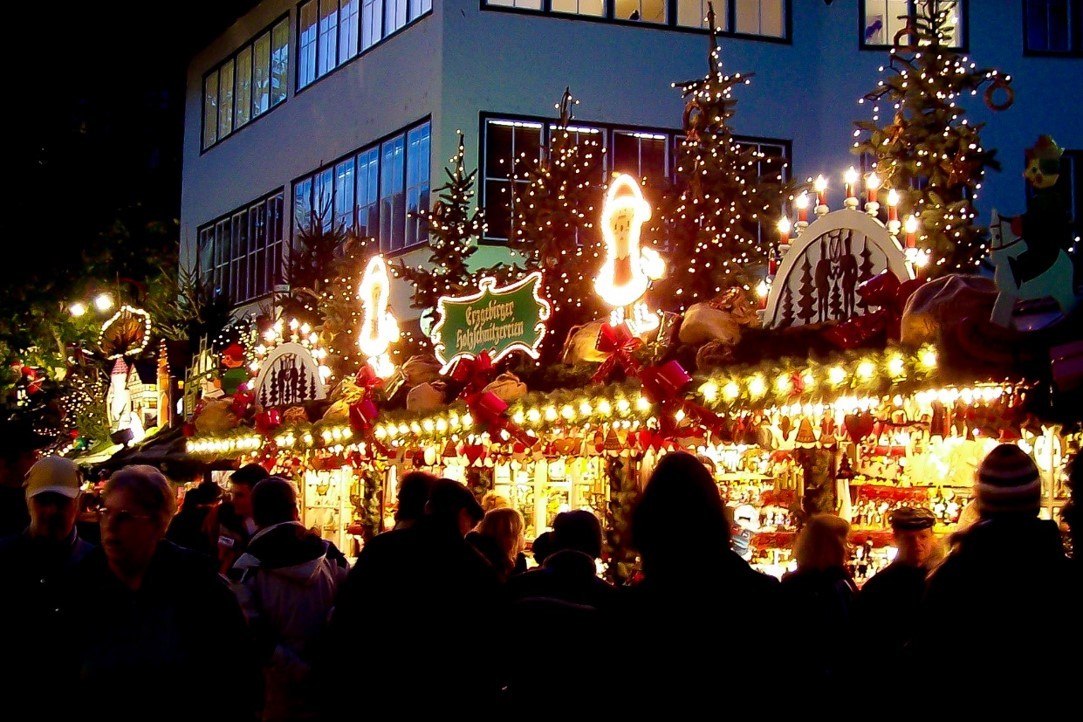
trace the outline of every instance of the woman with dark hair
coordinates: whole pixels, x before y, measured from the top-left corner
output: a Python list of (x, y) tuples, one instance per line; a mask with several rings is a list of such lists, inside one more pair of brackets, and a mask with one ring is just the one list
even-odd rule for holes
[[(630, 707), (664, 702), (671, 708), (676, 700), (685, 710), (697, 710), (724, 691), (726, 679), (780, 656), (775, 640), (778, 583), (773, 579), (755, 571), (729, 548), (729, 528), (718, 488), (706, 467), (690, 453), (671, 453), (662, 458), (653, 473), (631, 519), (631, 541), (642, 557), (643, 581), (624, 592), (624, 602), (618, 605), (618, 622), (631, 631), (626, 667), (640, 671), (635, 683), (636, 696), (628, 701)], [(770, 622), (748, 624), (749, 615)]]

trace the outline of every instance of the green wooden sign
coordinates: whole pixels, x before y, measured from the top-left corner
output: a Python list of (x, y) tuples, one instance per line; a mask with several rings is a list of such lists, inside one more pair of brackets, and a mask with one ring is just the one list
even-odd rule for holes
[(495, 362), (512, 351), (520, 350), (537, 359), (539, 346), (546, 332), (545, 322), (550, 316), (550, 305), (539, 296), (542, 281), (541, 272), (534, 272), (509, 286), (497, 287), (495, 278), (485, 278), (480, 281), (478, 292), (465, 297), (442, 297), (438, 302), (439, 321), (433, 328), (430, 336), (435, 346), (435, 354), (442, 364), (444, 373), (460, 358), (474, 358), (487, 351)]

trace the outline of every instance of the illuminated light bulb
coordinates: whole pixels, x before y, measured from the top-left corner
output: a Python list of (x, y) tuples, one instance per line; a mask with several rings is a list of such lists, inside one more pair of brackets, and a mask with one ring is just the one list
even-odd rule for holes
[(435, 429), (435, 422), (429, 418), (425, 418), (422, 423), (422, 427), (426, 433), (431, 434)]
[(890, 376), (894, 378), (900, 377), (904, 374), (905, 366), (903, 358), (897, 355), (894, 355), (888, 359), (887, 368)]
[(719, 390), (717, 384), (714, 382), (706, 382), (699, 389), (701, 394), (706, 401), (711, 402), (715, 401), (718, 395)]
[(875, 365), (872, 361), (865, 360), (859, 364), (856, 370), (858, 377), (866, 381), (871, 379), (875, 373)]
[(75, 302), (69, 307), (69, 311), (72, 316), (78, 318), (83, 316), (87, 311), (87, 307), (84, 303), (80, 302)]
[(651, 406), (651, 402), (643, 395), (639, 395), (636, 401), (636, 406), (638, 410), (644, 412), (650, 410)]
[(754, 398), (762, 397), (766, 393), (767, 389), (766, 381), (762, 374), (754, 374), (748, 382), (749, 393)]
[(936, 368), (938, 360), (936, 350), (931, 348), (927, 348), (922, 350), (919, 357), (919, 362), (924, 370), (930, 370)]
[(546, 420), (551, 422), (556, 421), (559, 417), (557, 411), (554, 406), (550, 406), (545, 408), (544, 414)]
[(114, 304), (113, 298), (109, 294), (103, 293), (97, 296), (94, 300), (94, 304), (98, 311), (105, 312), (111, 309)]
[(828, 379), (830, 383), (837, 386), (843, 383), (846, 379), (846, 371), (840, 366), (835, 366), (828, 370)]
[(535, 424), (539, 423), (542, 417), (541, 412), (536, 408), (530, 408), (527, 413), (527, 417), (531, 424)]
[(782, 374), (777, 377), (775, 383), (775, 388), (778, 393), (786, 394), (792, 389), (792, 380), (788, 375)]
[(602, 399), (597, 403), (596, 408), (599, 414), (603, 416), (609, 416), (612, 412), (612, 407), (609, 401), (605, 399)]
[(627, 398), (621, 397), (617, 402), (617, 408), (620, 414), (627, 414), (631, 408), (631, 404)]

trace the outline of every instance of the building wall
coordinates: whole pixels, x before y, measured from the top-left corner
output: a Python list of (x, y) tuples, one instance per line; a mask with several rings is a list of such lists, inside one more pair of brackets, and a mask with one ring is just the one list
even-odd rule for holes
[[(444, 166), (454, 151), (456, 129), (466, 132), (468, 165), (477, 163), (481, 112), (551, 117), (565, 85), (582, 101), (575, 110), (578, 120), (676, 129), (680, 126), (684, 103), (671, 82), (700, 77), (706, 70), (707, 36), (703, 33), (482, 8), (477, 0), (434, 0), (433, 13), (295, 95), (297, 58), (296, 7), (291, 0), (269, 0), (244, 17), (193, 61), (189, 70), (182, 204), (182, 259), (191, 264), (198, 226), (278, 187), (285, 187), (288, 219), (292, 180), (427, 115), (432, 115), (431, 177), (433, 189), (442, 183)], [(738, 134), (792, 140), (795, 177), (828, 175), (838, 202), (842, 171), (856, 161), (850, 150), (854, 120), (871, 118), (869, 108), (856, 103), (880, 78), (877, 68), (888, 60), (886, 50), (860, 50), (859, 0), (791, 0), (791, 41), (781, 42), (723, 36), (722, 57), (727, 72), (753, 72), (752, 84), (739, 89), (735, 129)], [(1079, 59), (1023, 57), (1022, 0), (970, 0), (968, 13), (970, 54), (979, 65), (998, 68), (1014, 77), (1016, 104), (1007, 112), (991, 113), (977, 96), (964, 103), (972, 122), (989, 122), (984, 134), (986, 146), (998, 148), (1004, 171), (990, 174), (978, 199), (982, 219), (995, 207), (1012, 214), (1024, 209), (1023, 152), (1042, 133), (1051, 133), (1065, 148), (1083, 148), (1083, 130), (1077, 122), (1072, 85), (1078, 86), (1083, 64)], [(201, 85), (204, 72), (288, 9), (291, 14), (290, 85), (288, 101), (203, 154), (200, 150)], [(503, 248), (488, 246), (477, 255), (481, 265), (507, 257)], [(397, 286), (392, 303), (401, 316), (409, 314), (407, 289)], [(417, 263), (427, 254), (416, 250), (406, 255), (408, 262)]]

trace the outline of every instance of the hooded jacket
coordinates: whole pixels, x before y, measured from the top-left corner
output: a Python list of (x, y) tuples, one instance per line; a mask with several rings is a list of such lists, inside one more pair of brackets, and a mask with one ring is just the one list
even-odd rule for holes
[(346, 560), (333, 545), (307, 530), (299, 522), (285, 522), (268, 527), (256, 533), (232, 569), (240, 576), (235, 589), (263, 657), (266, 688), (263, 720), (307, 719), (315, 715), (316, 709), (312, 696), (310, 669), (330, 613), (337, 588), (347, 574)]

